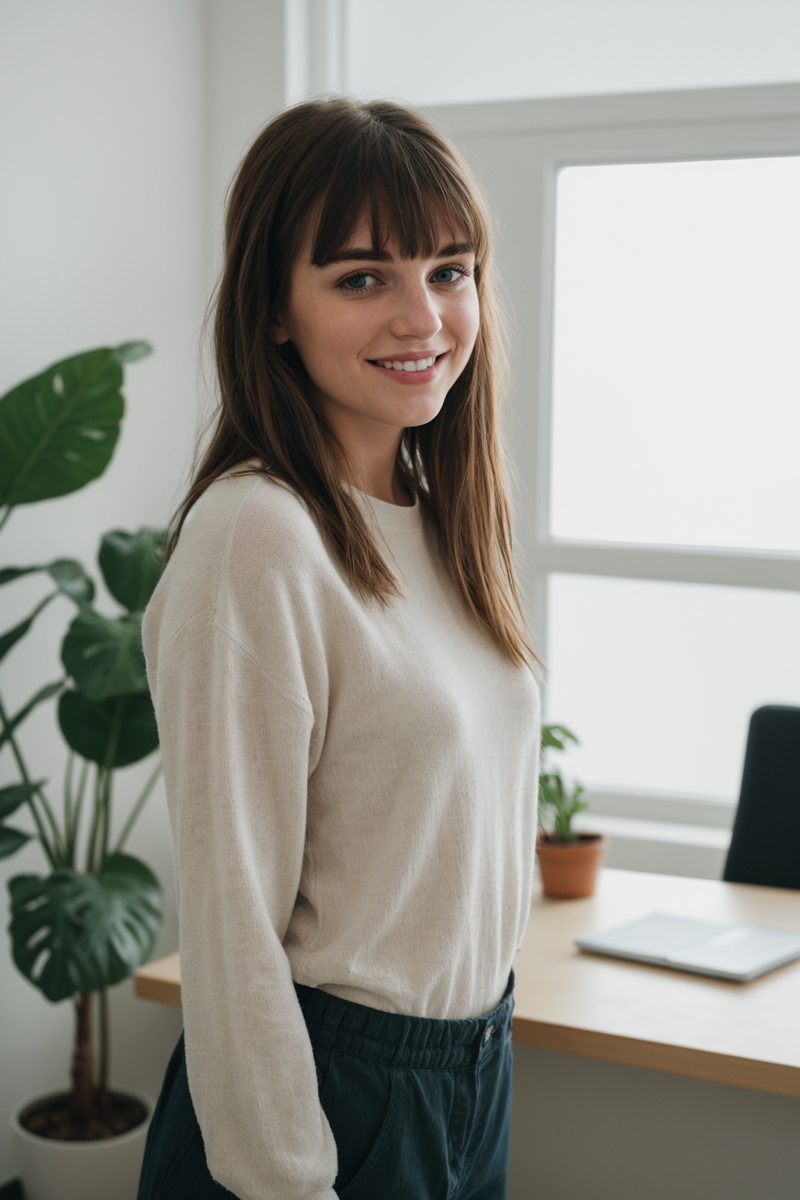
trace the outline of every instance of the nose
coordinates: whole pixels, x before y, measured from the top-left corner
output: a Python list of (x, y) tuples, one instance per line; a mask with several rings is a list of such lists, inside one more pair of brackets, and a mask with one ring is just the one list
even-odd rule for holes
[(390, 330), (394, 337), (424, 341), (432, 339), (443, 328), (435, 297), (424, 283), (415, 283), (399, 290), (390, 322)]

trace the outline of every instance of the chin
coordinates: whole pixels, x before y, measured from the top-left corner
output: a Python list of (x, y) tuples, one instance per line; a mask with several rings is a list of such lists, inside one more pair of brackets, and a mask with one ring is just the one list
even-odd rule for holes
[(401, 428), (425, 425), (434, 419), (442, 409), (444, 400), (428, 403), (418, 403), (406, 406), (394, 414), (391, 423)]

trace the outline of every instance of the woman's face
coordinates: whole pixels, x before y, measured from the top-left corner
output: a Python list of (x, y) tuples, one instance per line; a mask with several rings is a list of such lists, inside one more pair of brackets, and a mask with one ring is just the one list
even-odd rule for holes
[(311, 247), (307, 242), (293, 267), (287, 304), (275, 327), (276, 342), (292, 341), (312, 381), (315, 399), (339, 436), (347, 442), (354, 437), (398, 440), (404, 427), (423, 425), (438, 415), (448, 391), (463, 370), (472, 351), (479, 327), (479, 307), (474, 276), (474, 254), (468, 245), (455, 243), (450, 232), (442, 228), (436, 255), (402, 260), (392, 239), (376, 259), (367, 221), (361, 220), (339, 260), (319, 268), (310, 262)]

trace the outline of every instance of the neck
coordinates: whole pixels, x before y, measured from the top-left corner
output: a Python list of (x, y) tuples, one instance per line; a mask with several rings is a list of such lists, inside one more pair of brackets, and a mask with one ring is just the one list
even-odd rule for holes
[(341, 475), (352, 485), (372, 497), (391, 504), (410, 507), (414, 502), (401, 483), (401, 477), (396, 464), (397, 451), (400, 439), (399, 435), (392, 443), (380, 448), (379, 452), (375, 446), (369, 447), (369, 453), (366, 446), (348, 446), (347, 462), (339, 464)]
[(408, 507), (413, 506), (414, 500), (402, 485), (395, 466), (388, 480), (385, 475), (374, 473), (345, 476), (352, 485), (372, 497), (391, 504)]

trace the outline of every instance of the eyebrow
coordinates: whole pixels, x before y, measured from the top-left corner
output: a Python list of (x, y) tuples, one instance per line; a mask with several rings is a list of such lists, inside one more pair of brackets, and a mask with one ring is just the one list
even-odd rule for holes
[[(393, 256), (384, 250), (375, 250), (371, 248), (351, 247), (344, 249), (324, 264), (325, 266), (354, 261), (361, 262), (377, 262), (390, 263), (394, 261)], [(441, 248), (436, 255), (436, 260), (473, 252), (473, 246), (468, 241), (459, 243), (451, 243)]]

